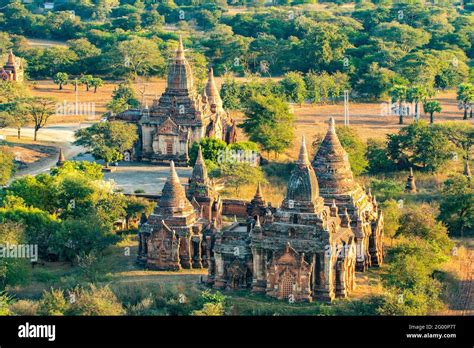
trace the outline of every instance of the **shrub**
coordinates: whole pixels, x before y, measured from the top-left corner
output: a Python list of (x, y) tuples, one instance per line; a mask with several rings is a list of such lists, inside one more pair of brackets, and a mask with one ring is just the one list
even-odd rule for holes
[(376, 194), (378, 199), (381, 201), (384, 201), (388, 199), (397, 199), (402, 195), (403, 191), (403, 187), (401, 183), (394, 180), (384, 178), (383, 180), (375, 179), (372, 180), (370, 186), (374, 194)]
[(11, 313), (14, 315), (19, 316), (32, 316), (37, 315), (39, 306), (39, 303), (37, 302), (32, 301), (28, 300), (20, 300), (11, 304), (9, 308)]
[(124, 308), (115, 295), (108, 286), (98, 288), (91, 283), (87, 288), (76, 288), (74, 292), (75, 300), (70, 307), (67, 314), (74, 315), (92, 316), (107, 315), (121, 315), (125, 314)]
[(6, 293), (4, 292), (0, 292), (0, 316), (6, 316), (11, 314), (9, 307), (10, 304), (12, 300), (10, 296)]
[(64, 295), (63, 291), (59, 289), (55, 289), (51, 288), (51, 290), (47, 292), (47, 291), (44, 292), (40, 301), (38, 309), (38, 314), (43, 315), (56, 316), (60, 316), (65, 314), (69, 307), (69, 304)]

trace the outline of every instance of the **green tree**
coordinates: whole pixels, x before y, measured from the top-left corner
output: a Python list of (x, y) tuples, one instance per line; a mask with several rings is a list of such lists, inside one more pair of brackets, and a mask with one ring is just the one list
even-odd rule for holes
[(472, 104), (474, 104), (474, 85), (473, 85), (469, 83), (464, 83), (458, 86), (457, 95), (457, 99), (459, 103), (460, 108), (464, 109), (464, 114), (463, 118), (465, 121), (468, 117), (467, 116), (467, 112), (470, 108), (470, 118), (472, 118)]
[(469, 161), (471, 157), (470, 157), (472, 146), (474, 146), (474, 126), (459, 123), (455, 122), (448, 122), (441, 124), (437, 127), (447, 138), (453, 145), (462, 150), (462, 155), (465, 160)]
[(115, 113), (118, 113), (126, 110), (130, 108), (135, 108), (139, 107), (140, 103), (136, 97), (135, 92), (129, 84), (120, 83), (118, 87), (114, 89), (111, 102), (107, 106), (108, 109)]
[(26, 102), (26, 111), (30, 116), (34, 124), (34, 141), (37, 141), (37, 135), (38, 131), (46, 125), (48, 120), (55, 112), (55, 103), (54, 99), (46, 97), (35, 97), (29, 98)]
[(294, 127), (293, 129), (294, 116), (290, 111), (287, 104), (280, 98), (272, 96), (255, 96), (250, 99), (245, 114), (245, 119), (241, 126), (248, 136), (250, 140), (261, 145), (263, 150), (269, 152), (273, 152), (277, 154), (281, 153), (291, 145), (294, 137)]
[(136, 79), (140, 75), (150, 75), (163, 74), (166, 62), (161, 54), (155, 41), (140, 37), (135, 37), (119, 43), (117, 48), (120, 55), (121, 62), (121, 66), (131, 73), (133, 78)]
[(407, 101), (415, 104), (415, 114), (416, 120), (418, 120), (419, 112), (419, 103), (425, 100), (428, 95), (428, 91), (422, 86), (413, 86), (409, 88), (408, 88), (406, 96)]
[(203, 138), (198, 142), (194, 142), (189, 152), (190, 164), (192, 166), (194, 166), (197, 156), (198, 152), (198, 148), (201, 147), (204, 159), (212, 162), (217, 165), (218, 163), (219, 156), (226, 150), (227, 146), (225, 142), (219, 139), (215, 138), (209, 138), (205, 137), (207, 138)]
[(220, 93), (223, 103), (223, 108), (231, 110), (239, 110), (241, 107), (239, 96), (240, 89), (239, 86), (235, 80), (228, 77), (226, 77), (221, 87)]
[(0, 185), (6, 185), (7, 183), (10, 179), (14, 172), (15, 167), (14, 160), (14, 156), (12, 152), (5, 146), (1, 146), (0, 149)]
[[(4, 290), (7, 285), (12, 286), (24, 282), (27, 276), (28, 266), (29, 260), (20, 258), (14, 258), (2, 257), (0, 260), (0, 290)], [(0, 225), (0, 245), (4, 248), (8, 245), (15, 245), (23, 243), (25, 241), (24, 236), (24, 229), (19, 223), (5, 222)]]
[(418, 205), (409, 207), (403, 214), (400, 219), (400, 225), (396, 234), (398, 236), (413, 237), (417, 237), (428, 242), (434, 244), (447, 255), (451, 249), (453, 245), (448, 236), (448, 231), (446, 227), (443, 223), (436, 220), (437, 212), (433, 207), (425, 203)]
[(123, 154), (126, 150), (130, 150), (138, 139), (137, 129), (135, 125), (118, 122), (100, 122), (102, 123), (97, 123), (90, 127), (78, 130), (75, 134), (76, 140), (74, 144), (88, 148), (96, 159), (103, 159), (107, 168), (109, 163), (115, 161), (119, 161), (123, 158)]
[(3, 108), (3, 111), (0, 111), (0, 128), (5, 127), (12, 127), (17, 129), (17, 138), (21, 140), (21, 128), (28, 124), (31, 120), (28, 111), (27, 106), (24, 99), (19, 98), (14, 102), (4, 104), (0, 104), (0, 109)]
[(366, 145), (359, 136), (354, 128), (348, 127), (338, 126), (336, 128), (336, 132), (341, 143), (341, 144), (348, 154), (350, 165), (351, 163), (351, 168), (354, 174), (357, 175), (364, 173), (368, 164), (366, 157), (366, 153), (367, 147)]
[(307, 91), (306, 92), (305, 82), (301, 74), (297, 72), (288, 72), (280, 82), (284, 93), (288, 101), (296, 103), (300, 105), (304, 102)]
[(426, 169), (433, 172), (442, 167), (451, 158), (451, 154), (453, 147), (446, 136), (439, 127), (432, 127), (424, 121), (420, 121), (412, 124), (401, 129), (398, 134), (389, 134), (387, 147), (389, 157), (394, 163), (403, 168), (407, 168), (413, 166)]
[(79, 79), (79, 83), (86, 86), (86, 91), (89, 91), (91, 86), (92, 86), (92, 82), (94, 79), (92, 75), (84, 75)]
[(244, 185), (250, 184), (255, 185), (261, 182), (265, 182), (263, 171), (258, 167), (251, 165), (247, 163), (227, 163), (219, 166), (219, 172), (218, 177), (224, 181), (226, 187), (235, 188), (235, 194), (238, 195), (240, 188)]
[(423, 29), (419, 28), (414, 28), (409, 25), (405, 24), (401, 24), (395, 21), (388, 23), (381, 23), (374, 28), (374, 35), (382, 39), (387, 41), (396, 43), (404, 52), (409, 52), (415, 49), (428, 43), (430, 39), (431, 35)]
[(387, 146), (386, 141), (379, 139), (369, 138), (367, 142), (366, 161), (367, 159), (368, 165), (367, 170), (371, 173), (383, 173), (393, 171), (395, 168), (393, 164), (388, 155)]
[(378, 179), (373, 179), (370, 185), (373, 193), (377, 195), (378, 198), (382, 201), (393, 199), (398, 199), (402, 195), (403, 191), (403, 187), (401, 183), (397, 181), (389, 179), (380, 180)]
[(102, 86), (104, 85), (104, 81), (100, 78), (93, 78), (91, 81), (90, 85), (94, 88), (94, 93), (97, 93), (97, 89)]
[(126, 218), (127, 229), (129, 229), (129, 222), (131, 218), (136, 219), (140, 218), (141, 214), (143, 213), (147, 216), (149, 216), (153, 210), (156, 204), (146, 199), (139, 197), (132, 196), (126, 198), (125, 203), (125, 210), (126, 214), (125, 218)]
[(390, 89), (389, 94), (392, 100), (392, 102), (398, 102), (399, 124), (403, 124), (403, 118), (404, 114), (403, 107), (403, 103), (407, 100), (407, 96), (408, 90), (406, 86), (400, 85), (395, 85)]
[(390, 238), (392, 244), (398, 230), (400, 226), (400, 219), (402, 215), (402, 211), (398, 203), (393, 199), (389, 199), (384, 201), (382, 205), (382, 209), (384, 218), (384, 234)]
[(61, 72), (59, 72), (54, 75), (54, 83), (58, 85), (59, 86), (59, 90), (62, 90), (64, 85), (68, 84), (69, 76), (67, 73)]
[(442, 191), (441, 192), (440, 210), (439, 219), (446, 224), (451, 235), (464, 237), (466, 235), (472, 235), (474, 231), (474, 189), (472, 185), (466, 177), (461, 175), (454, 175), (456, 176), (451, 176), (444, 182)]
[(440, 113), (442, 110), (440, 102), (436, 100), (428, 100), (423, 103), (423, 106), (424, 112), (430, 115), (430, 124), (433, 124), (434, 122), (434, 116), (433, 116), (435, 112)]

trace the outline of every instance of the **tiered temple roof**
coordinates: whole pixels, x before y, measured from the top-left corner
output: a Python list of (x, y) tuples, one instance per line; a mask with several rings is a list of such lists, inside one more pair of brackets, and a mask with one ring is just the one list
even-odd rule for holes
[(351, 169), (347, 154), (340, 142), (336, 133), (335, 126), (335, 121), (331, 117), (329, 129), (314, 158), (313, 162), (313, 166), (316, 172), (320, 188), (321, 195), (325, 198), (326, 195), (341, 194), (346, 194), (352, 191), (356, 186)]
[(185, 190), (181, 183), (177, 173), (175, 169), (174, 163), (175, 162), (171, 161), (170, 166), (170, 173), (168, 178), (163, 188), (161, 197), (157, 206), (156, 210), (160, 212), (162, 216), (163, 215), (171, 215), (175, 214), (192, 213), (193, 209), (192, 205), (186, 197)]

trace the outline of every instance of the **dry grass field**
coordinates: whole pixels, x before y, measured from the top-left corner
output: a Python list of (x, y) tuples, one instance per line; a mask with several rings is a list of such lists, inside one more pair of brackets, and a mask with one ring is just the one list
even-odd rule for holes
[[(376, 103), (350, 103), (350, 125), (356, 128), (360, 136), (365, 139), (372, 138), (384, 138), (386, 134), (395, 132), (400, 128), (397, 116), (382, 116), (382, 109), (387, 106), (382, 102)], [(327, 121), (330, 116), (335, 118), (337, 124), (343, 124), (343, 105), (340, 103), (324, 105), (305, 105), (301, 106), (291, 105), (296, 118), (295, 130), (296, 140), (305, 135), (308, 140), (325, 133), (327, 129)], [(99, 120), (102, 114), (106, 112), (106, 105), (111, 99), (112, 93), (118, 82), (109, 81), (95, 93), (91, 91), (87, 92), (81, 85), (77, 94), (77, 99), (80, 105), (94, 105), (95, 116), (85, 115), (81, 116), (67, 115), (56, 115), (50, 118), (49, 124)], [(59, 104), (75, 104), (76, 96), (72, 85), (66, 85), (62, 91), (51, 81), (36, 81), (31, 86), (32, 94), (36, 96), (45, 96), (54, 98)], [(436, 122), (454, 121), (467, 122), (462, 120), (462, 111), (458, 110), (455, 91), (439, 92), (436, 98), (440, 101), (443, 109), (441, 114), (435, 114)], [(166, 85), (164, 79), (156, 79), (144, 82), (134, 83), (133, 86), (140, 100), (149, 105), (164, 92)], [(295, 141), (293, 148), (282, 156), (294, 158), (297, 153), (299, 141)], [(243, 114), (239, 112), (231, 112), (232, 116), (239, 121), (243, 119)], [(429, 116), (422, 114), (421, 118), (427, 120)], [(413, 121), (406, 116), (406, 124)], [(217, 83), (222, 84), (222, 78), (217, 78)], [(473, 124), (474, 120), (470, 118), (469, 122)], [(241, 133), (240, 137), (245, 138)]]

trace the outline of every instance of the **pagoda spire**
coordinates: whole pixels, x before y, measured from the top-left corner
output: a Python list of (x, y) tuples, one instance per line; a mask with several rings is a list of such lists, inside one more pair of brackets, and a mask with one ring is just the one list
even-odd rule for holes
[(210, 105), (215, 105), (218, 111), (222, 111), (223, 105), (222, 99), (221, 99), (219, 91), (216, 84), (213, 72), (213, 68), (211, 66), (208, 71), (208, 78), (205, 89), (204, 90), (205, 94)]
[(168, 70), (167, 89), (162, 97), (165, 96), (171, 100), (178, 95), (179, 96), (184, 92), (189, 93), (194, 87), (193, 76), (191, 68), (185, 57), (183, 43), (181, 35), (180, 35), (177, 48), (175, 57), (169, 67)]
[(206, 181), (208, 178), (208, 174), (207, 169), (203, 155), (201, 146), (199, 144), (198, 151), (198, 152), (195, 164), (193, 170), (192, 175), (192, 179), (195, 180), (202, 181)]
[(8, 57), (6, 65), (9, 66), (15, 66), (16, 63), (14, 53), (13, 55), (13, 51), (11, 48), (8, 55)]
[(346, 194), (351, 192), (356, 186), (351, 169), (347, 153), (342, 146), (338, 137), (336, 130), (334, 118), (329, 118), (329, 125), (328, 130), (316, 154), (312, 163), (317, 175), (320, 191), (322, 196), (329, 199), (335, 194)]
[(309, 159), (304, 135), (302, 135), (301, 143), (300, 148), (299, 155), (298, 159), (297, 164), (302, 165), (308, 165), (309, 163)]
[(176, 60), (185, 60), (184, 49), (184, 47), (182, 39), (182, 35), (179, 35), (178, 46), (176, 52)]
[(303, 135), (301, 142), (300, 150), (298, 159), (289, 179), (288, 184), (286, 197), (281, 206), (285, 209), (295, 209), (302, 212), (314, 212), (322, 207), (322, 200), (319, 196), (319, 187), (315, 172), (309, 161), (304, 137)]
[(256, 192), (254, 198), (261, 198), (263, 197), (261, 191), (261, 184), (259, 181), (257, 187)]
[(65, 161), (65, 157), (63, 151), (63, 150), (61, 147), (59, 150), (58, 160), (56, 164), (56, 166), (60, 167), (64, 165)]
[(174, 211), (181, 211), (187, 209), (193, 209), (191, 204), (187, 198), (186, 199), (185, 190), (181, 183), (175, 168), (174, 161), (170, 161), (170, 170), (168, 178), (163, 188), (161, 197), (160, 197), (158, 205), (159, 208), (166, 208), (171, 209)]

